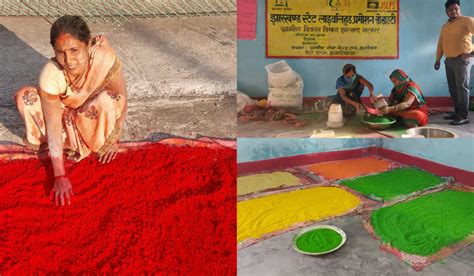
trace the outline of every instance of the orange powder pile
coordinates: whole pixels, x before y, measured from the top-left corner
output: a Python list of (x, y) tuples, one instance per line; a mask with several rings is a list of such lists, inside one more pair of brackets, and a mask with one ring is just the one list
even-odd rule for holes
[(388, 170), (390, 166), (390, 162), (383, 160), (378, 159), (374, 157), (363, 157), (365, 158), (360, 158), (338, 161), (327, 162), (315, 164), (308, 167), (308, 170), (323, 177), (328, 180), (333, 180), (349, 178), (380, 172)]

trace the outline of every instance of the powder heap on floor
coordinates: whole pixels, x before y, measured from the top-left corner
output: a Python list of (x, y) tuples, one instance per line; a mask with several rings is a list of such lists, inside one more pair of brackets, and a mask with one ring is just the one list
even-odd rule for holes
[(243, 201), (237, 203), (237, 241), (240, 242), (249, 239), (257, 239), (274, 232), (285, 230), (296, 224), (311, 221), (315, 221), (337, 216), (347, 213), (358, 206), (360, 202), (359, 198), (344, 190), (336, 187), (318, 187), (307, 189), (271, 195), (251, 200)]
[(383, 242), (406, 253), (422, 256), (430, 256), (436, 253), (444, 247), (452, 245), (465, 239), (474, 232), (474, 193), (457, 191), (450, 190), (427, 195), (418, 198), (407, 202), (397, 204), (376, 210), (371, 214), (371, 223), (376, 233)]
[(236, 155), (235, 150), (226, 148), (214, 149), (199, 147), (178, 147), (156, 144), (142, 149), (121, 154), (111, 163), (103, 165), (91, 157), (76, 164), (67, 164), (67, 169), (75, 193), (71, 207), (56, 208), (46, 194), (51, 188), (53, 181), (50, 161), (22, 160), (0, 163), (1, 178), (0, 183), (0, 274), (91, 273), (114, 273), (125, 274), (166, 272), (166, 274), (201, 274), (211, 271), (217, 274), (235, 274), (236, 251), (235, 247), (236, 205)]
[(377, 199), (381, 199), (387, 201), (393, 200), (399, 197), (405, 196), (415, 192), (418, 192), (435, 187), (444, 183), (446, 183), (446, 180), (430, 173), (414, 168), (399, 168), (394, 170), (374, 175), (366, 176), (350, 180), (345, 180), (341, 181), (341, 184), (372, 198)]
[(301, 185), (299, 178), (287, 172), (274, 172), (268, 173), (255, 174), (244, 176), (238, 177), (237, 182), (237, 195), (243, 195), (266, 190), (274, 188), (283, 187), (287, 187)]
[(320, 175), (329, 180), (334, 180), (348, 178), (379, 172), (387, 170), (390, 168), (390, 162), (372, 157), (363, 157), (365, 158), (360, 158), (336, 161), (327, 162), (315, 164), (308, 167), (308, 171), (309, 170), (314, 173)]

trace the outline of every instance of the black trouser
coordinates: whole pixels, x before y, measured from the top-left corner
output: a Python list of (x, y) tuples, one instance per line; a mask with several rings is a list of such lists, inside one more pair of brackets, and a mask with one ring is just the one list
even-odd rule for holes
[(470, 72), (472, 64), (473, 57), (465, 59), (461, 56), (454, 58), (445, 58), (445, 66), (448, 85), (450, 95), (453, 101), (455, 114), (460, 118), (464, 119), (468, 117), (469, 100), (469, 92)]

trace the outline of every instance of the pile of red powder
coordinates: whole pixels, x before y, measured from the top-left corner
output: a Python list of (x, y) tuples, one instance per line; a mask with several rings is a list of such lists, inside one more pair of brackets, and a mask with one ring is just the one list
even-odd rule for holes
[(223, 275), (236, 273), (236, 151), (229, 148), (183, 147), (156, 144), (121, 154), (110, 164), (100, 164), (93, 156), (78, 163), (67, 163), (66, 169), (73, 186), (74, 194), (71, 206), (57, 208), (48, 196), (54, 182), (50, 160), (41, 161), (36, 159), (8, 161), (0, 161), (0, 274), (65, 273), (157, 273), (176, 274), (209, 273)]

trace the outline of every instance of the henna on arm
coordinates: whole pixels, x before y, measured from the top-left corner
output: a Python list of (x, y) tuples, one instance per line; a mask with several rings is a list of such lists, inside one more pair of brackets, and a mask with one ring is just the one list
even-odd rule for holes
[(123, 96), (124, 104), (120, 117), (117, 119), (117, 123), (120, 128), (122, 128), (123, 124), (125, 121), (128, 108), (127, 107), (127, 102), (128, 102), (126, 85), (123, 76), (123, 72), (121, 67), (120, 70), (117, 76), (109, 83), (108, 88), (112, 90), (117, 92), (122, 98)]
[(118, 141), (122, 133), (123, 127), (123, 123), (125, 122), (127, 111), (127, 92), (122, 70), (121, 67), (117, 76), (108, 84), (108, 88), (118, 93), (123, 99), (123, 104), (122, 111), (120, 115), (115, 124), (116, 130), (118, 127), (118, 132), (117, 139), (114, 143), (108, 150), (105, 154), (100, 157), (99, 162), (104, 163), (108, 163), (114, 159), (118, 150)]

